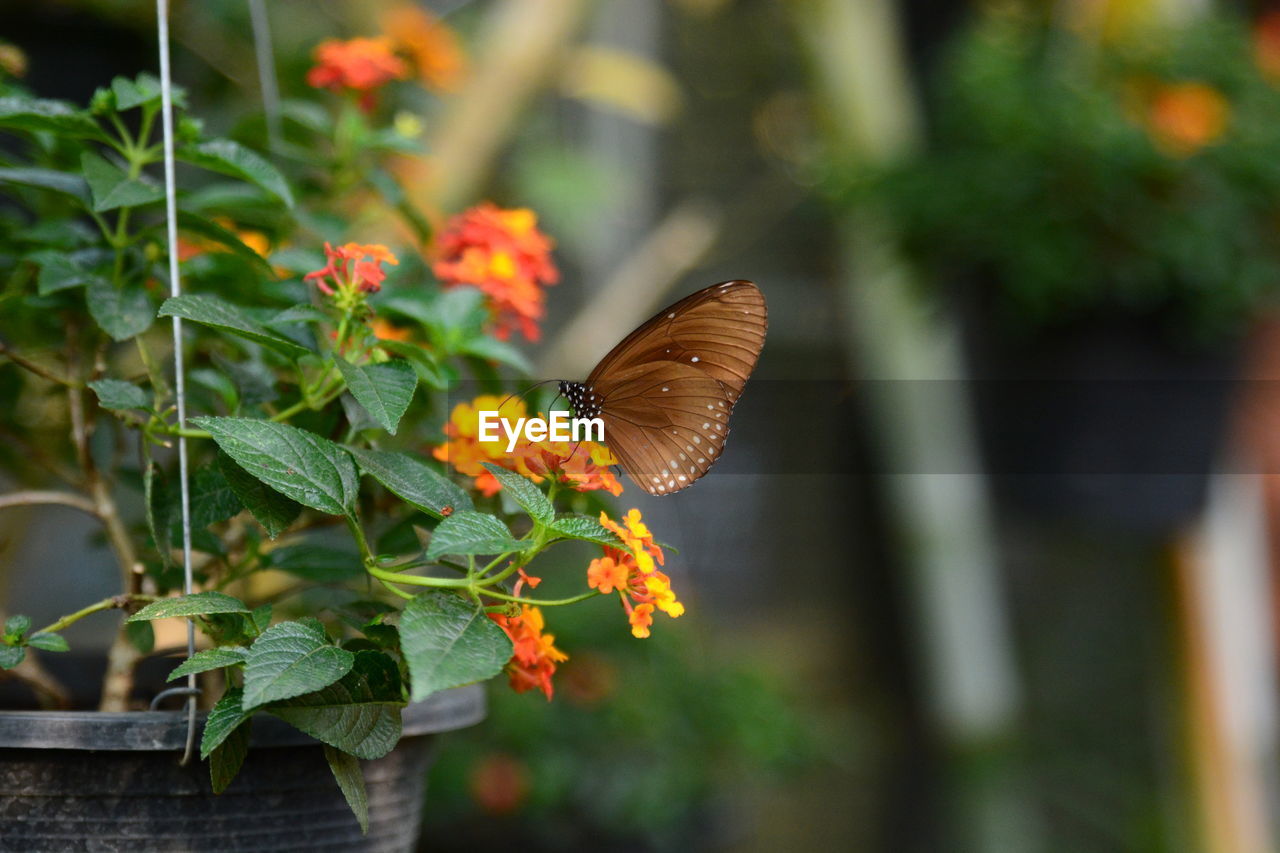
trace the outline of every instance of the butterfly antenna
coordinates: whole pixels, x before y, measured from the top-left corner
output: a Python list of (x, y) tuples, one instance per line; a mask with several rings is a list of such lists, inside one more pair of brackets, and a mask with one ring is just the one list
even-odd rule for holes
[[(536, 389), (550, 382), (555, 382), (559, 380), (549, 379), (534, 384), (518, 395), (521, 400), (523, 400)], [(512, 398), (518, 396), (514, 392), (506, 397), (499, 406), (500, 411)]]

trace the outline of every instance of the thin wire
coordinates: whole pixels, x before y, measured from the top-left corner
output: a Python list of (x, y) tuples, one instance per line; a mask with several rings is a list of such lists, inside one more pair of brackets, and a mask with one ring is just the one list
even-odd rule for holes
[[(162, 116), (170, 292), (171, 297), (181, 296), (181, 288), (178, 251), (174, 138), (169, 32), (168, 0), (157, 0), (157, 20), (162, 98)], [(178, 433), (178, 445), (183, 543), (184, 594), (191, 595), (193, 583), (188, 455), (185, 437)], [(173, 338), (177, 424), (180, 431), (186, 428), (185, 375), (183, 353), (182, 320), (173, 316)], [(186, 765), (192, 756), (196, 729), (196, 681), (194, 673), (187, 677), (187, 686), (192, 692), (187, 701), (187, 735), (181, 764)], [(195, 622), (189, 618), (187, 622), (187, 642), (188, 658), (195, 654)]]
[(272, 47), (269, 16), (264, 0), (248, 0), (262, 103), (266, 124), (268, 147), (272, 152), (276, 152), (281, 138), (281, 121), (278, 84)]

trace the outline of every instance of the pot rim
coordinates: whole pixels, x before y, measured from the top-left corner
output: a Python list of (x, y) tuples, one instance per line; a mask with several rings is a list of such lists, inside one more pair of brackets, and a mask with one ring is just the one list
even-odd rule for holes
[[(112, 751), (166, 751), (183, 749), (186, 741), (186, 713), (182, 710), (170, 711), (108, 712), (84, 711), (0, 711), (0, 748)], [(474, 725), (485, 717), (487, 710), (483, 685), (473, 684), (436, 693), (424, 700), (407, 705), (402, 712), (402, 737), (414, 737), (454, 730)], [(281, 747), (314, 744), (316, 740), (269, 714), (260, 714), (253, 717), (251, 745), (255, 747)], [(202, 712), (197, 716), (202, 727), (208, 712)]]

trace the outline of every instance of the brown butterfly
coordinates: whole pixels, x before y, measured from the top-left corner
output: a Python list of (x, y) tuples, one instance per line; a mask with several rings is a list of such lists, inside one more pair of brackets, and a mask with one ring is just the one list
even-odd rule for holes
[(569, 401), (579, 418), (602, 418), (605, 442), (633, 480), (652, 495), (668, 495), (686, 488), (705, 475), (723, 451), (732, 410), (759, 358), (767, 328), (767, 307), (761, 290), (751, 281), (737, 280), (716, 284), (690, 295), (656, 314), (616, 345), (591, 372), (585, 382), (559, 382), (559, 390)]

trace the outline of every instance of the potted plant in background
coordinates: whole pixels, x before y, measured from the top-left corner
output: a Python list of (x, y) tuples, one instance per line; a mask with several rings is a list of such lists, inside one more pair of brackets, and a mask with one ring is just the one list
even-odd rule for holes
[[(1199, 504), (1205, 474), (1217, 448), (1241, 339), (1280, 285), (1280, 83), (1274, 26), (1253, 32), (1235, 16), (1198, 18), (1181, 26), (1131, 25), (1121, 28), (1085, 19), (1048, 22), (1027, 10), (984, 16), (957, 37), (940, 68), (928, 149), (873, 185), (899, 227), (908, 251), (928, 265), (931, 285), (959, 306), (967, 326), (980, 425), (989, 466), (997, 477), (1019, 506), (1087, 514), (1141, 527), (1163, 527), (1187, 517)], [(1119, 479), (1110, 474), (1174, 475)]]
[[(0, 171), (0, 262), (6, 281), (0, 324), (0, 382), (5, 390), (3, 471), (11, 487), (0, 507), (70, 505), (99, 520), (115, 563), (119, 592), (94, 602), (66, 589), (63, 616), (8, 612), (0, 642), (0, 669), (46, 710), (0, 712), (0, 809), (6, 816), (3, 849), (57, 849), (89, 837), (138, 849), (232, 849), (238, 845), (325, 844), (343, 849), (411, 849), (416, 836), (430, 733), (475, 723), (485, 711), (476, 683), (505, 672), (515, 690), (552, 694), (555, 667), (567, 657), (545, 630), (544, 609), (617, 595), (633, 636), (646, 637), (659, 610), (674, 618), (684, 611), (660, 567), (665, 554), (634, 509), (616, 521), (594, 492), (622, 492), (603, 447), (543, 441), (504, 454), (503, 442), (479, 441), (477, 412), (526, 413), (524, 401), (504, 398), (499, 366), (524, 367), (510, 335), (537, 336), (544, 287), (556, 279), (549, 241), (531, 211), (481, 204), (439, 224), (408, 205), (386, 166), (389, 155), (417, 151), (413, 121), (388, 119), (393, 89), (416, 73), (438, 82), (409, 37), (325, 42), (307, 79), (329, 103), (287, 102), (272, 157), (260, 152), (262, 124), (250, 122), (239, 140), (209, 137), (191, 115), (179, 114), (177, 158), (194, 169), (178, 201), (184, 296), (168, 299), (162, 191), (152, 175), (162, 155), (157, 135), (160, 88), (151, 76), (113, 80), (85, 107), (38, 98), (10, 78), (0, 92), (0, 129), (9, 144)], [(163, 674), (171, 681), (197, 674), (205, 714), (197, 749), (209, 767), (179, 766), (186, 715), (139, 711), (161, 686), (139, 682), (140, 662), (176, 651), (175, 619), (195, 620), (201, 650)], [(125, 613), (107, 659), (97, 714), (64, 711), (68, 692), (45, 663), (69, 647), (61, 633), (69, 624)], [(191, 543), (198, 592), (182, 596), (182, 515), (174, 441), (180, 432), (189, 446)], [(189, 428), (175, 424), (170, 328), (158, 316), (185, 319)], [(400, 247), (344, 242), (356, 220), (400, 235)], [(487, 394), (449, 406), (445, 388), (463, 378), (480, 382)], [(410, 16), (396, 31), (442, 38), (439, 22)], [(598, 555), (542, 556), (574, 541)]]

